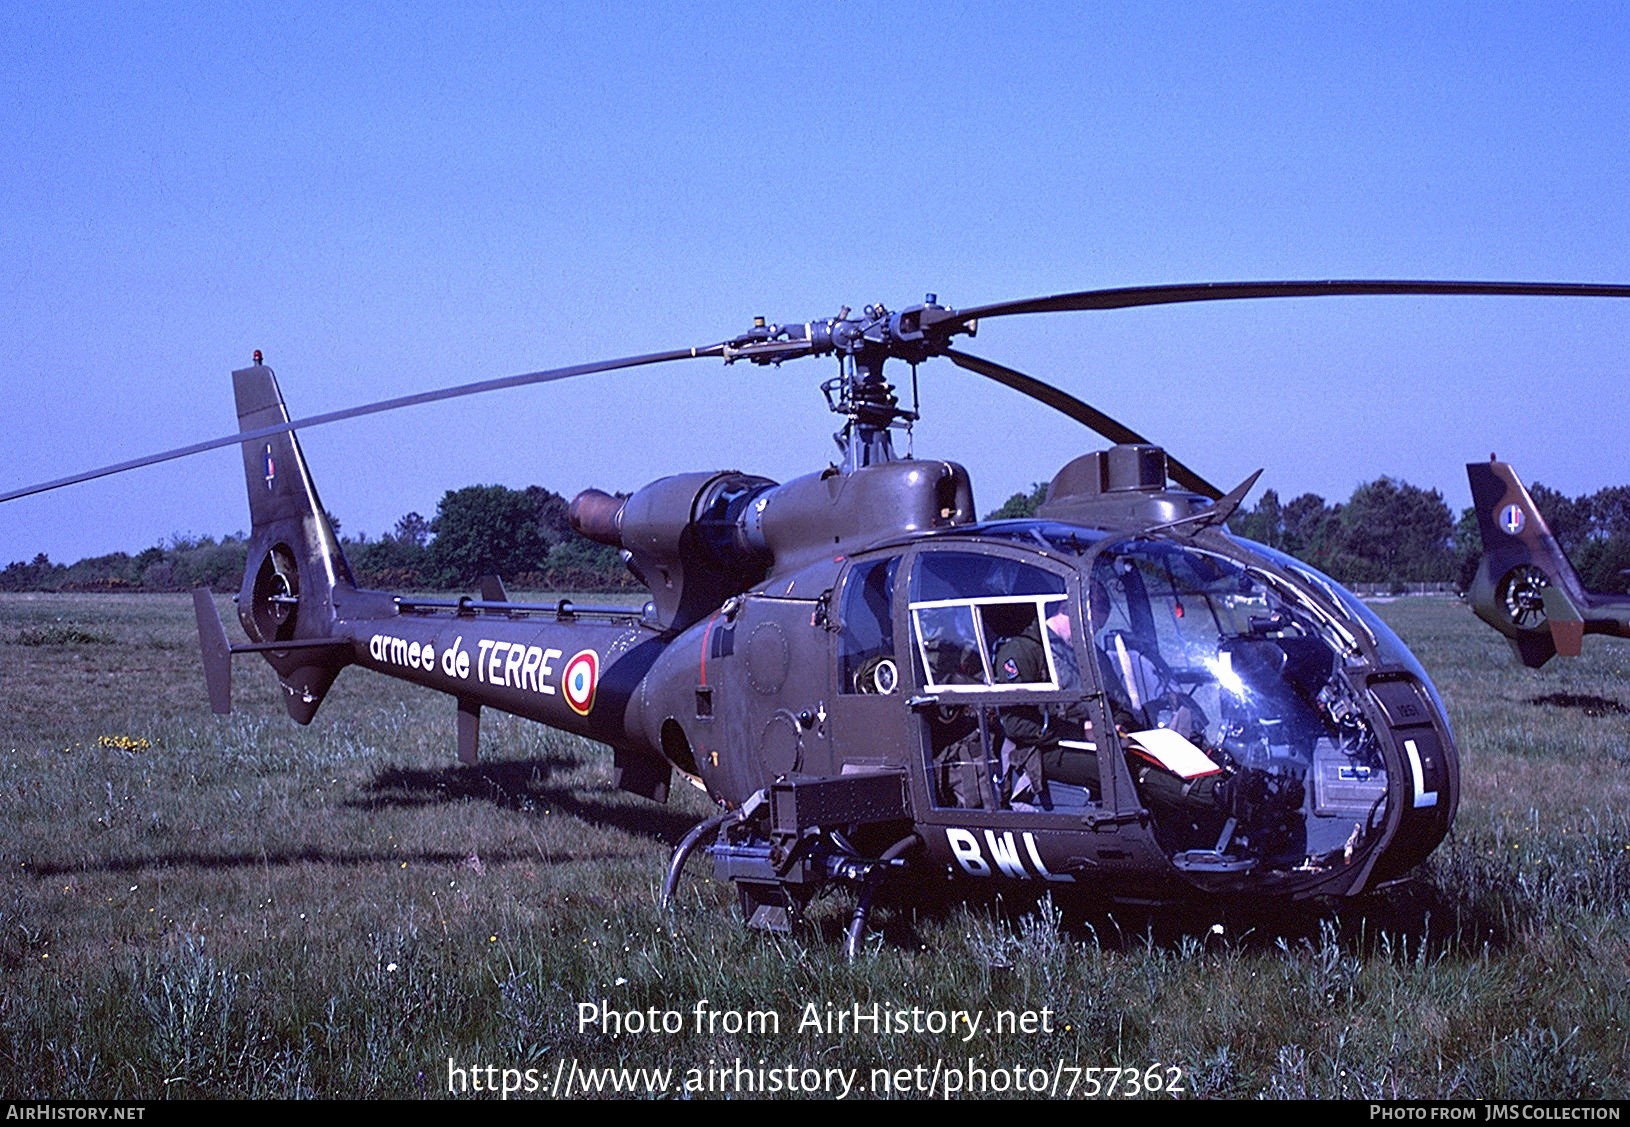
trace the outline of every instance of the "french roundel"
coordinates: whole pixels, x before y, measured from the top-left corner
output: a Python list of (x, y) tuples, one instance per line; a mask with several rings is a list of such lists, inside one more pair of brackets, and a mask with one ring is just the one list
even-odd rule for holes
[(1526, 517), (1524, 511), (1520, 505), (1513, 503), (1502, 509), (1499, 516), (1500, 527), (1509, 534), (1515, 536), (1521, 532), (1526, 522)]
[(587, 715), (593, 707), (598, 681), (598, 657), (595, 651), (585, 649), (573, 656), (564, 667), (562, 675), (563, 694), (568, 705), (580, 715)]

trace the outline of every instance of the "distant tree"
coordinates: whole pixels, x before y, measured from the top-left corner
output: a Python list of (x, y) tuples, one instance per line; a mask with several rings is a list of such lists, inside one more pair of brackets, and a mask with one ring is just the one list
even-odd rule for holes
[(148, 565), (141, 574), (141, 586), (149, 590), (188, 590), (202, 586), (218, 591), (235, 591), (241, 582), (247, 559), (247, 542), (241, 537), (227, 537), (218, 542), (211, 536), (172, 537), (172, 546), (158, 559)]
[(1589, 589), (1614, 593), (1630, 592), (1630, 581), (1624, 572), (1630, 567), (1630, 486), (1605, 487), (1592, 494), (1570, 498), (1556, 490), (1537, 482), (1528, 489), (1536, 507), (1572, 564), (1582, 583)]
[(37, 554), (31, 562), (14, 561), (0, 571), (0, 590), (20, 591), (37, 590), (55, 590), (60, 584), (60, 575), (65, 569), (60, 565), (53, 564), (44, 552)]
[(117, 590), (138, 587), (141, 573), (135, 559), (122, 551), (101, 556), (84, 558), (69, 566), (63, 576), (62, 588), (66, 590)]
[(1611, 486), (1575, 500), (1574, 507), (1588, 510), (1590, 518), (1590, 534), (1577, 551), (1577, 557), (1572, 560), (1582, 582), (1590, 589), (1614, 593), (1630, 592), (1630, 577), (1625, 573), (1630, 567), (1630, 486)]
[(432, 536), (430, 523), (416, 511), (405, 515), (397, 522), (391, 535), (396, 542), (403, 545), (410, 545), (417, 548), (423, 548), (427, 546)]
[(485, 573), (512, 577), (543, 569), (549, 546), (537, 522), (537, 505), (527, 493), (498, 485), (468, 487), (446, 493), (439, 504), (427, 557), (428, 577), (436, 586), (452, 587), (474, 585)]
[(1359, 486), (1340, 511), (1340, 560), (1336, 567), (1338, 578), (1352, 582), (1432, 582), (1448, 580), (1453, 577), (1453, 559), (1450, 547), (1454, 519), (1437, 490), (1426, 490), (1386, 477)]
[(346, 541), (347, 557), (360, 584), (395, 589), (418, 587), (468, 588), (484, 574), (499, 574), (510, 586), (581, 591), (623, 589), (633, 582), (616, 549), (588, 541), (570, 528), (567, 502), (559, 493), (534, 485), (518, 491), (502, 486), (483, 486), (451, 491), (444, 497), (432, 522), (413, 512), (401, 518), (392, 531), (371, 542)]
[(1000, 507), (988, 514), (986, 520), (998, 520), (1033, 517), (1041, 504), (1045, 501), (1048, 487), (1048, 483), (1034, 483), (1029, 493), (1016, 493), (1009, 497)]
[(1593, 534), (1603, 537), (1630, 537), (1630, 486), (1603, 487), (1586, 500), (1589, 509)]
[(355, 577), (363, 586), (400, 589), (432, 585), (426, 575), (429, 565), (428, 544), (431, 538), (430, 523), (416, 512), (410, 512), (399, 520), (392, 531), (371, 542), (344, 542), (345, 551)]
[(1564, 552), (1571, 556), (1591, 537), (1593, 530), (1591, 506), (1587, 498), (1572, 499), (1542, 483), (1536, 482), (1529, 488), (1530, 496)]
[(1235, 535), (1273, 547), (1282, 548), (1284, 535), (1284, 519), (1277, 492), (1271, 488), (1263, 492), (1254, 508), (1238, 511), (1229, 523), (1230, 529)]
[(1583, 585), (1590, 590), (1619, 594), (1630, 592), (1630, 575), (1626, 574), (1630, 566), (1630, 537), (1621, 533), (1589, 539), (1570, 559)]
[(1290, 553), (1346, 582), (1437, 581), (1452, 577), (1455, 563), (1450, 544), (1453, 531), (1452, 517), (1440, 494), (1385, 477), (1359, 486), (1345, 504), (1329, 505), (1317, 494), (1305, 493), (1284, 504), (1274, 489), (1265, 491), (1253, 509), (1237, 514), (1229, 526), (1235, 534)]
[(1482, 547), (1476, 509), (1470, 506), (1464, 510), (1455, 526), (1453, 541), (1453, 548), (1455, 564), (1455, 584), (1458, 590), (1464, 592), (1472, 586), (1482, 555)]
[[(638, 586), (616, 549), (584, 539), (570, 527), (567, 502), (559, 493), (534, 485), (520, 491), (494, 485), (451, 490), (440, 501), (434, 521), (412, 511), (398, 520), (393, 530), (372, 540), (361, 534), (341, 538), (354, 577), (364, 586), (391, 589), (470, 587), (484, 574), (498, 574), (514, 584), (575, 591), (619, 590)], [(238, 589), (247, 560), (247, 537), (241, 532), (218, 541), (212, 536), (181, 532), (133, 557), (121, 552), (81, 560), (70, 567), (55, 564), (42, 552), (29, 562), (15, 561), (0, 569), (0, 591), (136, 589), (174, 591), (205, 585), (219, 592)], [(337, 533), (340, 522), (328, 514)]]
[(1279, 543), (1271, 545), (1325, 570), (1333, 568), (1339, 553), (1339, 528), (1340, 506), (1328, 506), (1321, 496), (1305, 492), (1283, 505), (1281, 511), (1281, 537)]
[(639, 586), (616, 549), (574, 534), (571, 539), (564, 540), (550, 550), (543, 580), (548, 589), (562, 591), (591, 591), (631, 589)]
[(554, 590), (602, 591), (634, 589), (641, 586), (629, 570), (617, 548), (590, 540), (572, 529), (569, 517), (569, 504), (558, 494), (533, 485), (528, 491), (537, 504), (539, 523), (551, 544), (544, 578), (547, 586)]
[(579, 536), (571, 526), (568, 513), (568, 502), (559, 494), (537, 485), (531, 485), (524, 492), (534, 508), (535, 519), (546, 542), (550, 547), (575, 539)]

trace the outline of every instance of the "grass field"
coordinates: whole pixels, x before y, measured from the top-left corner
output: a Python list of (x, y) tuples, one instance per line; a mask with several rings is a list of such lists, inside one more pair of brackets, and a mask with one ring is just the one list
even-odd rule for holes
[[(1023, 1095), (1036, 1086), (1194, 1097), (1630, 1098), (1630, 716), (1531, 702), (1553, 692), (1630, 701), (1630, 644), (1588, 640), (1585, 658), (1528, 672), (1458, 603), (1405, 599), (1378, 608), (1422, 658), (1449, 704), (1461, 748), (1463, 797), (1455, 832), (1412, 883), (1327, 913), (1133, 912), (922, 889), (875, 912), (865, 957), (846, 965), (838, 941), (849, 904), (823, 902), (808, 929), (787, 940), (744, 932), (730, 894), (694, 859), (674, 913), (655, 905), (669, 848), (709, 807), (688, 789), (663, 808), (615, 792), (603, 748), (489, 713), (482, 722), (487, 766), (463, 769), (453, 760), (454, 703), (354, 669), (345, 673), (309, 730), (287, 720), (265, 665), (239, 661), (230, 718), (208, 710), (187, 596), (0, 596), (0, 1096), (32, 1098), (438, 1097), (597, 1084), (633, 1095), (730, 1094)], [(907, 1012), (904, 1029), (853, 1024), (873, 1008)], [(952, 1010), (979, 1021), (931, 1028)], [(580, 1006), (604, 1004), (585, 1028)]]

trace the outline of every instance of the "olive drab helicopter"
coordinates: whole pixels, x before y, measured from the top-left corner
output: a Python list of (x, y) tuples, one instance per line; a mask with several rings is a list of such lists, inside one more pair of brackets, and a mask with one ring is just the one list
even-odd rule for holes
[[(1052, 385), (952, 346), (1000, 316), (1237, 299), (1400, 294), (1630, 296), (1630, 287), (1527, 283), (1335, 281), (1201, 284), (1090, 291), (956, 310), (936, 301), (786, 325), (765, 323), (719, 343), (484, 381), (292, 421), (271, 370), (259, 362), (233, 373), (240, 430), (223, 438), (2, 495), (1, 500), (222, 445), (241, 444), (252, 521), (249, 560), (236, 603), (247, 642), (230, 642), (207, 591), (195, 598), (209, 695), (217, 712), (230, 707), (230, 657), (257, 653), (276, 671), (292, 719), (309, 724), (338, 674), (350, 664), (416, 683), (452, 698), (458, 758), (475, 762), (483, 709), (512, 713), (610, 745), (618, 787), (662, 802), (676, 776), (705, 790), (719, 809), (675, 846), (662, 890), (671, 899), (688, 858), (704, 846), (719, 877), (733, 882), (750, 927), (786, 931), (818, 892), (846, 885), (857, 895), (845, 946), (856, 952), (877, 890), (908, 876), (1020, 882), (1145, 903), (1209, 897), (1348, 897), (1403, 879), (1448, 833), (1459, 801), (1459, 758), (1443, 705), (1426, 672), (1390, 629), (1340, 585), (1292, 557), (1234, 537), (1224, 527), (1255, 478), (1225, 493), (1139, 435)], [(842, 419), (837, 463), (784, 484), (738, 471), (679, 473), (619, 497), (590, 489), (570, 504), (575, 528), (617, 549), (651, 596), (643, 608), (511, 601), (495, 577), (475, 596), (443, 600), (360, 589), (353, 579), (294, 436), (297, 428), (499, 388), (694, 358), (776, 365), (808, 356), (837, 357), (838, 373), (822, 389)], [(1114, 444), (1065, 464), (1033, 519), (979, 522), (966, 469), (954, 462), (898, 456), (892, 436), (917, 420), (884, 375), (887, 363), (916, 365), (940, 356), (1072, 416)]]

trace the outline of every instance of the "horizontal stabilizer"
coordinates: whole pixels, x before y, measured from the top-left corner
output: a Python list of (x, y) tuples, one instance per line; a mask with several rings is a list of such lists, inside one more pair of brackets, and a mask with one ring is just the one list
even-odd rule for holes
[(1542, 602), (1557, 654), (1564, 657), (1580, 657), (1585, 624), (1583, 616), (1564, 591), (1556, 584), (1544, 588), (1542, 592)]
[(195, 613), (199, 632), (206, 682), (212, 710), (215, 714), (225, 715), (231, 712), (231, 649), (211, 591), (201, 587), (194, 590)]

